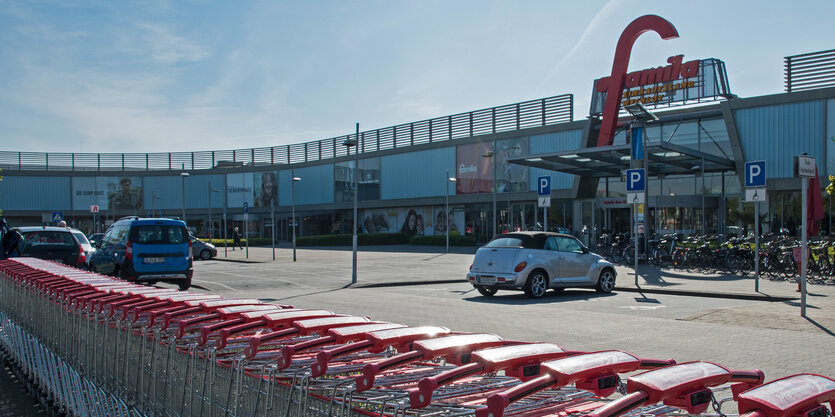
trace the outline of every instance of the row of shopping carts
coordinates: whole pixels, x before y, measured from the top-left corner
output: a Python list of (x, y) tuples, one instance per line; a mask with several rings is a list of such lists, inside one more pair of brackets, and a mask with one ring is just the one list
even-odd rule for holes
[(57, 412), (75, 416), (491, 416), (589, 416), (744, 415), (754, 417), (827, 417), (835, 401), (835, 379), (813, 374), (799, 374), (767, 382), (759, 370), (735, 370), (710, 362), (677, 363), (673, 360), (644, 358), (618, 350), (584, 352), (567, 350), (555, 344), (508, 340), (493, 334), (463, 333), (439, 326), (412, 326), (335, 313), (324, 309), (304, 309), (208, 294), (140, 286), (42, 260), (19, 258), (0, 262), (0, 350), (44, 395)]

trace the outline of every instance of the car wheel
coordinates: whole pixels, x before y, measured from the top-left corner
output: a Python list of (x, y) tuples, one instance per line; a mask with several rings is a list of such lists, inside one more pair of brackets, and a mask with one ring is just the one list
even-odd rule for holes
[(190, 288), (191, 284), (191, 278), (189, 278), (183, 281), (179, 281), (178, 284), (179, 290), (184, 291), (188, 290)]
[(482, 295), (485, 296), (490, 297), (496, 294), (498, 290), (497, 288), (493, 287), (476, 286), (477, 291)]
[(548, 288), (548, 275), (542, 270), (537, 269), (531, 272), (524, 286), (524, 293), (529, 298), (541, 298), (546, 292)]
[(211, 259), (211, 254), (209, 250), (207, 249), (205, 249), (200, 252), (200, 258), (204, 260), (208, 260)]
[(602, 271), (595, 287), (596, 292), (603, 294), (610, 293), (613, 289), (615, 285), (615, 275), (612, 270), (607, 268)]

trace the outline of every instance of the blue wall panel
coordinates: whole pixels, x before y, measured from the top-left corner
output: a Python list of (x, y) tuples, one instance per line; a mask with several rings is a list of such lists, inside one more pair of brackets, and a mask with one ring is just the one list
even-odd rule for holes
[[(295, 205), (310, 204), (324, 204), (333, 203), (334, 199), (334, 164), (326, 164), (299, 168), (295, 169), (295, 176), (302, 179), (295, 184)], [(278, 172), (278, 180), (279, 206), (291, 206), (291, 170), (283, 170)]]
[(825, 111), (824, 100), (813, 101), (735, 110), (734, 114), (744, 155), (747, 161), (766, 160), (766, 171), (768, 178), (785, 178), (793, 176), (793, 156), (805, 152), (817, 159), (819, 172), (825, 172), (823, 164), (825, 160)]
[[(583, 130), (573, 130), (540, 135), (530, 136), (530, 154), (558, 152), (579, 149)], [(573, 186), (575, 175), (556, 172), (539, 168), (531, 168), (530, 173), (530, 191), (537, 191), (537, 179), (541, 176), (551, 176), (551, 189), (556, 190), (569, 189)]]
[[(381, 157), (381, 200), (441, 196), (445, 195), (445, 171), (449, 170), (450, 177), (455, 176), (455, 166), (456, 160), (454, 147), (447, 147), (439, 149), (392, 155)], [(450, 195), (455, 195), (455, 187), (450, 184)]]
[(0, 209), (7, 210), (35, 210), (50, 211), (71, 210), (71, 190), (69, 177), (41, 177), (19, 176), (5, 176), (0, 183)]
[[(144, 178), (143, 197), (144, 207), (146, 211), (152, 208), (165, 210), (182, 209), (183, 202), (182, 197), (183, 183), (180, 175), (175, 176), (149, 176)], [(191, 175), (185, 178), (185, 208), (190, 209), (208, 208), (208, 198), (209, 182), (212, 188), (219, 191), (212, 193), (211, 204), (213, 208), (223, 208), (225, 195), (225, 175), (221, 174), (211, 175)]]

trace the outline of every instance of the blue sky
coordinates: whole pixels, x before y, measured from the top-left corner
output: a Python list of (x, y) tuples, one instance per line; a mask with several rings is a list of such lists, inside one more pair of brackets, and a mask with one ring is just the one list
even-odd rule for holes
[(633, 49), (630, 70), (664, 65), (667, 57), (683, 53), (686, 60), (714, 57), (726, 61), (731, 90), (741, 98), (783, 92), (783, 56), (835, 48), (831, 27), (835, 9), (834, 1), (640, 1), (434, 1), (164, 1), (8, 1), (0, 0), (0, 150), (64, 152), (158, 152), (245, 148), (305, 142), (351, 133), (356, 122), (365, 130), (566, 93), (575, 93), (575, 119), (587, 115), (593, 79), (609, 74), (617, 38), (628, 23), (643, 14), (657, 14), (671, 21), (681, 38), (662, 42), (655, 33), (641, 36)]

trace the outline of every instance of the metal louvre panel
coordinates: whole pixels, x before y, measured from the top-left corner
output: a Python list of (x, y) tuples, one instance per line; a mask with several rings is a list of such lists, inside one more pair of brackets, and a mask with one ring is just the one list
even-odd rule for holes
[(765, 160), (767, 165), (767, 177), (772, 178), (793, 178), (793, 156), (805, 152), (816, 158), (819, 172), (825, 172), (825, 106), (823, 100), (811, 101), (735, 110), (735, 117), (739, 137), (746, 160)]
[[(541, 135), (531, 136), (529, 140), (530, 153), (534, 154), (565, 151), (579, 148), (582, 136), (582, 130), (572, 130)], [(571, 174), (556, 172), (539, 168), (531, 167), (529, 176), (530, 186), (529, 191), (537, 191), (537, 179), (541, 176), (551, 176), (551, 189), (555, 190), (568, 189), (572, 188), (575, 176)]]
[[(385, 156), (380, 158), (381, 176), (380, 185), (381, 191), (380, 200), (441, 196), (445, 195), (444, 187), (446, 182), (445, 171), (449, 169), (450, 177), (455, 174), (455, 147), (446, 147), (438, 149)], [(414, 175), (418, 172), (423, 175)]]
[[(71, 190), (69, 177), (55, 177), (7, 176), (0, 183), (0, 198), (2, 198), (2, 209), (7, 210), (71, 210)], [(21, 196), (16, 198), (13, 196)]]
[[(297, 168), (293, 171), (295, 176), (302, 179), (295, 184), (295, 206), (311, 204), (322, 204), (333, 203), (334, 197), (334, 164), (326, 164)], [(279, 202), (279, 206), (289, 206), (292, 204), (291, 197), (291, 170), (285, 169), (278, 172), (278, 180)]]

